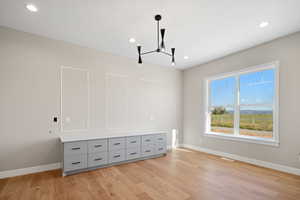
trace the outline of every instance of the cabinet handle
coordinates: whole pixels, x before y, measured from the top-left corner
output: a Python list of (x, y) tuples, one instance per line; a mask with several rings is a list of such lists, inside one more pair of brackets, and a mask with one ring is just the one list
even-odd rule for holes
[(144, 152), (151, 152), (151, 150), (147, 150)]
[(99, 161), (103, 159), (101, 158), (98, 158), (94, 159), (94, 161)]
[(130, 153), (130, 155), (134, 155), (138, 153), (135, 152), (134, 153)]
[(75, 147), (73, 148), (71, 149), (73, 150), (80, 150), (80, 147)]
[(115, 155), (114, 158), (116, 158), (120, 157), (120, 155)]
[(157, 149), (160, 151), (164, 149), (162, 148)]
[(102, 147), (102, 145), (94, 145), (95, 149), (96, 148)]
[(158, 138), (158, 140), (163, 140), (163, 138)]
[(147, 142), (148, 142), (152, 141), (149, 139), (144, 140)]
[(132, 141), (129, 143), (136, 143), (138, 141)]
[(76, 165), (82, 163), (80, 162), (73, 162), (72, 165)]
[(114, 143), (114, 145), (120, 145), (120, 143)]

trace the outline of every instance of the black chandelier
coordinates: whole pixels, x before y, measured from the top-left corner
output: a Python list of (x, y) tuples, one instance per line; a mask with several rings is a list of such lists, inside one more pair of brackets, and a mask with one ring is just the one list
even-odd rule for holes
[[(172, 58), (171, 63), (172, 61), (172, 65), (175, 65), (175, 48), (171, 48), (171, 53), (166, 52), (164, 41), (165, 31), (165, 29), (160, 29), (159, 26), (159, 22), (161, 19), (161, 15), (155, 15), (155, 19), (157, 22), (157, 49), (156, 49), (152, 51), (145, 52), (141, 52), (141, 45), (137, 46), (138, 54), (138, 63), (141, 64), (142, 64), (142, 60), (141, 56), (146, 54), (155, 53), (155, 52), (164, 54), (171, 57)], [(161, 44), (160, 41), (160, 33), (161, 35)]]

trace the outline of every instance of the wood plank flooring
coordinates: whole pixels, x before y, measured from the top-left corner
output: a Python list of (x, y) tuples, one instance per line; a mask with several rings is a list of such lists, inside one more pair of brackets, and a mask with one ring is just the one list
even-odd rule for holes
[(0, 180), (0, 199), (4, 200), (8, 199), (27, 200), (117, 200), (122, 199), (135, 200), (162, 200), (166, 199), (175, 200), (190, 200), (194, 199), (205, 200), (300, 200), (300, 177), (235, 161), (233, 162), (222, 160), (220, 157), (198, 152), (192, 150), (180, 148), (169, 153), (164, 157), (101, 169), (65, 177), (61, 177), (61, 171), (57, 170), (22, 176)]

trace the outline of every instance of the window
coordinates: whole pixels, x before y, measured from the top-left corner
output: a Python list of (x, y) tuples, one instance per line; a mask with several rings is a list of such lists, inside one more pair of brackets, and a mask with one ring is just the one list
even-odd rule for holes
[(246, 141), (265, 144), (278, 145), (279, 141), (277, 126), (278, 122), (278, 62), (250, 68), (241, 71), (224, 74), (206, 79), (206, 103), (205, 107), (206, 113), (206, 135), (210, 136), (236, 140)]

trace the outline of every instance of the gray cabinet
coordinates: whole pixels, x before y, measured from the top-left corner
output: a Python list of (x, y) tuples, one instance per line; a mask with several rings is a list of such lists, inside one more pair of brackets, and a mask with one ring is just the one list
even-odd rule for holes
[(119, 138), (109, 138), (109, 151), (111, 151), (123, 149), (125, 148), (125, 137), (121, 137)]
[(103, 139), (99, 140), (92, 140), (88, 141), (88, 153), (106, 152), (108, 151), (108, 140), (106, 139)]
[(142, 146), (149, 145), (153, 145), (155, 142), (155, 135), (145, 135), (143, 136), (142, 137)]
[(109, 166), (117, 164), (161, 156), (167, 153), (167, 138), (165, 133), (161, 133), (157, 134), (153, 133), (154, 134), (143, 134), (139, 135), (135, 134), (134, 136), (127, 135), (119, 137), (104, 137), (95, 138), (95, 135), (92, 139), (86, 138), (76, 138), (69, 137), (68, 139), (61, 138), (63, 145), (63, 175), (67, 175), (97, 168)]
[(167, 148), (166, 145), (162, 144), (159, 144), (155, 146), (155, 154), (163, 154), (167, 152)]
[(139, 146), (138, 147), (128, 148), (126, 150), (126, 159), (129, 160), (137, 159), (141, 157), (140, 153), (140, 149), (141, 150)]
[(86, 154), (87, 152), (87, 142), (85, 141), (78, 141), (80, 142), (75, 142), (65, 143), (64, 146), (64, 155), (67, 156), (71, 155)]
[(94, 167), (107, 164), (108, 162), (108, 153), (106, 152), (101, 152), (99, 153), (92, 153), (88, 155), (88, 167)]
[(81, 154), (77, 155), (73, 155), (65, 157), (64, 162), (64, 170), (67, 171), (72, 171), (87, 168), (87, 155), (84, 155)]
[(119, 150), (113, 150), (110, 152), (109, 153), (109, 163), (115, 163), (120, 162), (125, 160), (125, 149), (121, 149)]
[(140, 147), (141, 143), (141, 136), (129, 136), (131, 137), (127, 137), (126, 140), (126, 148), (135, 148)]

